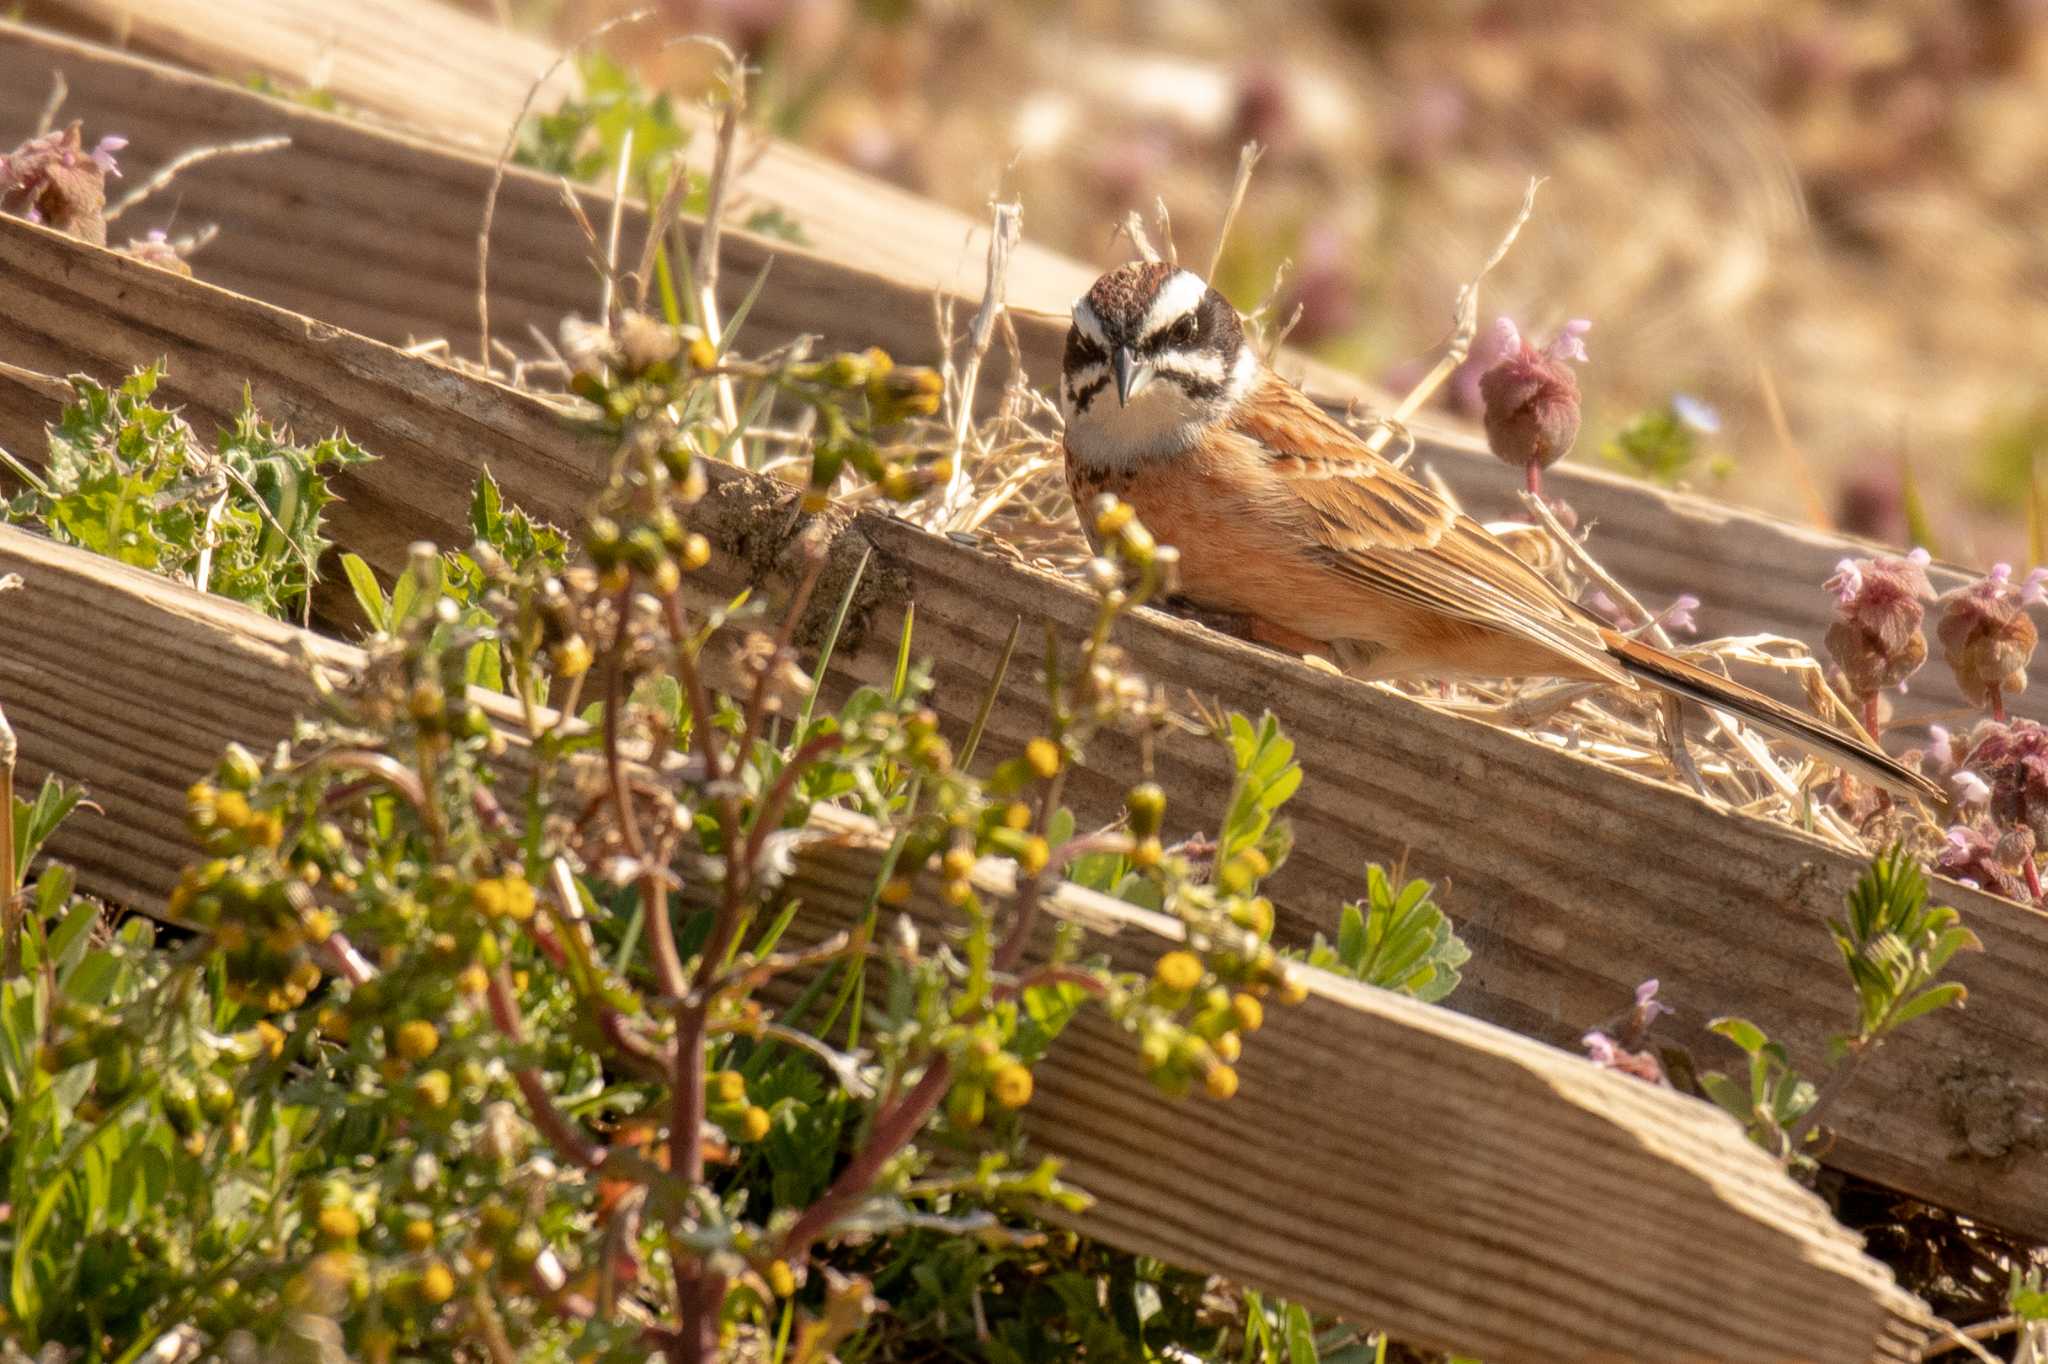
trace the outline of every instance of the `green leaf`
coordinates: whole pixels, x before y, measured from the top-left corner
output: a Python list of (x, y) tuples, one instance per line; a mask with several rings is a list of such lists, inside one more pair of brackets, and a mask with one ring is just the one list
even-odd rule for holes
[(1746, 1053), (1754, 1057), (1764, 1049), (1768, 1042), (1766, 1034), (1752, 1023), (1740, 1017), (1722, 1017), (1711, 1020), (1707, 1025), (1708, 1030), (1728, 1038)]
[(371, 627), (377, 633), (389, 633), (391, 619), (388, 602), (371, 568), (361, 557), (351, 552), (345, 552), (340, 557), (341, 565), (355, 597)]
[(1284, 1316), (1288, 1359), (1290, 1364), (1318, 1364), (1319, 1354), (1315, 1341), (1312, 1321), (1306, 1309), (1297, 1304), (1290, 1303), (1286, 1307)]
[(1886, 1030), (1898, 1027), (1911, 1020), (1944, 1008), (1962, 1005), (1967, 997), (1967, 988), (1959, 982), (1949, 982), (1931, 987), (1901, 1004), (1891, 1015)]

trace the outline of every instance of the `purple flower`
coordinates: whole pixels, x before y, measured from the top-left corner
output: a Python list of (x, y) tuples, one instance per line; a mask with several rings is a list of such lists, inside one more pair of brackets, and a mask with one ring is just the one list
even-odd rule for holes
[(119, 135), (107, 135), (100, 139), (91, 153), (89, 158), (99, 165), (104, 174), (119, 179), (121, 174), (113, 154), (127, 147), (129, 139)]
[(1946, 727), (1939, 725), (1929, 725), (1929, 744), (1926, 750), (1927, 755), (1937, 763), (1939, 769), (1944, 771), (1955, 766), (1956, 760), (1951, 736)]
[(1989, 786), (1978, 774), (1963, 768), (1951, 776), (1950, 783), (1955, 792), (1957, 802), (1962, 805), (1988, 805), (1992, 794)]
[(1989, 706), (1995, 719), (2005, 720), (2005, 696), (2023, 691), (2027, 684), (2027, 668), (2038, 642), (2037, 630), (2024, 608), (2043, 598), (2043, 581), (2048, 571), (2036, 567), (2017, 587), (2011, 580), (2011, 566), (2000, 562), (1983, 580), (1951, 590), (1940, 598), (1942, 613), (1936, 630), (1947, 661), (1966, 699)]
[(1700, 599), (1692, 594), (1682, 594), (1658, 618), (1659, 624), (1668, 630), (1675, 630), (1690, 634), (1698, 632), (1694, 614), (1701, 604)]
[(1671, 1008), (1656, 999), (1659, 987), (1659, 980), (1652, 978), (1640, 983), (1635, 992), (1636, 1010), (1646, 1026), (1661, 1015), (1673, 1012)]
[(1843, 558), (1824, 587), (1835, 597), (1839, 619), (1827, 630), (1825, 646), (1844, 676), (1849, 691), (1863, 703), (1866, 727), (1875, 722), (1877, 696), (1885, 687), (1900, 686), (1926, 661), (1927, 645), (1921, 629), (1926, 611), (1922, 603), (1935, 595), (1926, 574), (1927, 552), (1918, 549), (1905, 556), (1879, 556), (1867, 559)]
[(1477, 386), (1483, 405), (1482, 418), (1490, 449), (1505, 463), (1524, 469), (1528, 491), (1541, 495), (1541, 471), (1565, 457), (1577, 437), (1580, 423), (1580, 396), (1577, 379), (1569, 362), (1586, 358), (1582, 337), (1592, 324), (1581, 319), (1570, 322), (1540, 351), (1521, 335), (1512, 320), (1502, 316), (1495, 324), (1495, 347), (1501, 357), (1481, 375)]
[(1586, 1032), (1582, 1039), (1582, 1046), (1586, 1049), (1589, 1058), (1597, 1065), (1610, 1068), (1614, 1065), (1618, 1049), (1613, 1039), (1603, 1032), (1598, 1030)]

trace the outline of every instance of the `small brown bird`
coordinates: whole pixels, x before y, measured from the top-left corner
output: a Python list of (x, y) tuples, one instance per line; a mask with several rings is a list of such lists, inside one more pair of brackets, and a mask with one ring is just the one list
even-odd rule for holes
[(1180, 591), (1191, 605), (1247, 619), (1253, 637), (1278, 647), (1340, 658), (1361, 677), (1543, 676), (1604, 681), (1633, 690), (1640, 682), (1738, 715), (1816, 755), (1901, 792), (1940, 802), (1941, 788), (1885, 753), (1806, 714), (1608, 627), (1562, 593), (1495, 536), (1382, 457), (1268, 367), (1246, 341), (1236, 309), (1199, 276), (1164, 263), (1144, 261), (1106, 273), (1074, 306), (1060, 387), (1068, 481), (1077, 509), (1108, 492), (1129, 503), (1156, 538), (1179, 549)]

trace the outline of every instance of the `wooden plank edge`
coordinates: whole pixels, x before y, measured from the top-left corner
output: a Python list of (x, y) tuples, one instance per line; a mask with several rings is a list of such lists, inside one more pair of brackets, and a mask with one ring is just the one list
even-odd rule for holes
[[(1312, 972), (1307, 1005), (1274, 1009), (1245, 1052), (1241, 1096), (1227, 1104), (1166, 1101), (1139, 1077), (1129, 1042), (1093, 1021), (1055, 1047), (1029, 1115), (1031, 1136), (1101, 1200), (1074, 1224), (1116, 1244), (1237, 1279), (1403, 1335), (1504, 1360), (1622, 1355), (1642, 1359), (1888, 1359), (1893, 1332), (1925, 1314), (1823, 1209), (1711, 1107), (1610, 1073), (1492, 1026)], [(27, 591), (9, 598), (6, 630), (30, 646), (0, 662), (0, 699), (22, 741), (24, 774), (84, 779), (108, 813), (71, 820), (55, 843), (89, 888), (131, 898), (164, 885), (191, 848), (133, 846), (134, 802), (154, 799), (159, 816), (229, 739), (266, 749), (313, 697), (307, 662), (342, 673), (360, 658), (355, 651), (103, 559), (9, 528), (0, 529), (0, 570), (22, 573)], [(824, 811), (790, 886), (806, 907), (798, 932), (819, 939), (863, 915), (886, 842), (854, 815)], [(1120, 964), (1140, 970), (1181, 935), (1175, 921), (1062, 885), (1047, 908), (1099, 930)], [(945, 931), (946, 915), (927, 877), (911, 911), (928, 931)], [(975, 875), (991, 895), (1009, 892), (1008, 867), (988, 862)], [(1260, 1154), (1284, 1139), (1285, 1160)]]

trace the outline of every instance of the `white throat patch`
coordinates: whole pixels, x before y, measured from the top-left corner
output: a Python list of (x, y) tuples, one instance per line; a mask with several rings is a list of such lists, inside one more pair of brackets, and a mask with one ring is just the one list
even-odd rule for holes
[[(1096, 363), (1063, 377), (1059, 395), (1061, 411), (1066, 423), (1065, 442), (1071, 456), (1096, 469), (1123, 469), (1145, 459), (1171, 457), (1185, 452), (1250, 393), (1262, 369), (1257, 354), (1248, 343), (1241, 347), (1226, 376), (1220, 363), (1211, 357), (1178, 356), (1125, 404), (1119, 404), (1108, 366)], [(1222, 392), (1197, 398), (1169, 376), (1174, 370), (1210, 382), (1222, 381)]]

